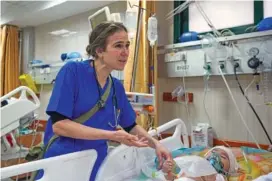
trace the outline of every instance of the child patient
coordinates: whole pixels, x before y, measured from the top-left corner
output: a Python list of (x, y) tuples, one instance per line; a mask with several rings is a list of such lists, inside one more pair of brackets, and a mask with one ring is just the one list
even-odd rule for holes
[[(161, 172), (163, 172), (165, 179), (171, 181), (176, 180), (181, 181), (185, 180), (206, 181), (213, 181), (226, 180), (223, 178), (237, 172), (238, 168), (238, 164), (237, 164), (235, 156), (229, 148), (222, 146), (216, 146), (208, 151), (205, 155), (205, 158), (197, 156), (186, 156), (178, 157), (173, 160), (164, 161)], [(178, 166), (180, 168), (176, 174)]]

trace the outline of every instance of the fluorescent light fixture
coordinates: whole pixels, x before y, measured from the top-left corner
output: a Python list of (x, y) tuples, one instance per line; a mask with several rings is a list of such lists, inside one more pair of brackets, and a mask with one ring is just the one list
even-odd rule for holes
[(71, 35), (69, 34), (60, 35), (63, 37), (67, 37)]
[(56, 35), (60, 35), (65, 34), (70, 32), (71, 31), (64, 29), (60, 29), (62, 30), (58, 30), (50, 32), (49, 33), (49, 34)]
[(60, 36), (65, 37), (78, 33), (77, 32), (73, 31), (72, 31), (71, 32), (63, 34), (63, 35)]
[(76, 34), (78, 32), (69, 32), (70, 35)]
[(70, 32), (68, 33), (60, 35), (63, 37), (67, 37), (71, 35), (78, 33), (76, 32)]
[(54, 1), (49, 1), (44, 4), (39, 10), (40, 11), (41, 10), (45, 10), (53, 7), (64, 3), (68, 0), (52, 0)]

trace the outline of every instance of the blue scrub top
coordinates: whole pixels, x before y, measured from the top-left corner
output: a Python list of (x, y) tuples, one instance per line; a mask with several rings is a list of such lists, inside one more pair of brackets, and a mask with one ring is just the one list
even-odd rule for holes
[[(104, 93), (109, 82), (109, 78), (103, 88), (97, 85), (94, 69), (90, 64), (90, 60), (81, 62), (68, 62), (62, 67), (57, 76), (49, 103), (46, 112), (55, 111), (71, 119), (72, 120), (87, 112), (96, 104), (99, 99), (99, 94), (98, 90), (101, 89), (101, 96)], [(114, 87), (116, 93), (118, 109), (120, 109), (120, 114), (118, 122), (121, 127), (128, 127), (135, 123), (136, 117), (135, 111), (133, 109), (126, 96), (124, 87), (118, 79), (113, 78), (113, 85), (106, 103), (105, 107), (101, 109), (92, 117), (83, 124), (93, 128), (108, 130), (116, 130), (109, 125), (109, 122), (115, 126), (115, 120), (113, 102)], [(45, 158), (51, 157), (74, 152), (89, 149), (97, 149), (98, 157), (91, 175), (90, 180), (94, 181), (97, 171), (107, 154), (107, 140), (86, 140), (76, 139), (60, 136), (51, 146), (45, 154)], [(49, 118), (46, 129), (44, 139), (44, 144), (47, 144), (52, 135), (54, 134), (52, 128), (52, 120)]]

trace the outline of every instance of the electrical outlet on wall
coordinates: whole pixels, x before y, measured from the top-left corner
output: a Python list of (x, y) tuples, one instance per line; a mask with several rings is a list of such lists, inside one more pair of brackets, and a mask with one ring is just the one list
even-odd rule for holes
[(177, 53), (180, 61), (188, 62), (187, 61), (187, 53), (185, 52), (179, 52)]
[(236, 72), (242, 72), (242, 64), (241, 59), (237, 58), (234, 58), (232, 62), (233, 66), (233, 69), (236, 65), (237, 67), (236, 68)]
[(218, 63), (218, 65), (222, 72), (226, 73), (226, 61), (224, 60), (219, 60)]
[(203, 67), (207, 72), (211, 73), (212, 71), (212, 62), (205, 62)]

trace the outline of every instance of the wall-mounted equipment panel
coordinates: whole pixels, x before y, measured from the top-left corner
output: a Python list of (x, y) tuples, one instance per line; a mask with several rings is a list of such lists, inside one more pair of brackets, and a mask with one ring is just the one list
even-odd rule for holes
[(272, 69), (272, 31), (268, 31), (266, 32), (250, 33), (243, 35), (237, 35), (221, 38), (220, 37), (218, 43), (214, 43), (213, 46), (204, 46), (200, 41), (185, 43), (170, 45), (164, 47), (160, 47), (158, 59), (159, 73), (159, 77), (184, 77), (182, 76), (190, 77), (208, 75), (206, 74), (215, 75), (220, 75), (219, 66), (226, 75), (230, 75), (234, 74), (234, 64), (240, 64), (237, 70), (237, 74), (251, 74), (257, 71), (266, 71)]
[[(61, 68), (65, 63), (66, 62), (63, 62), (59, 63), (47, 64), (43, 63), (35, 64), (31, 65), (31, 69), (30, 74), (36, 84), (52, 84), (56, 78), (57, 75)], [(124, 80), (124, 78), (123, 71), (115, 71), (115, 69), (112, 73), (112, 76), (120, 80)]]

